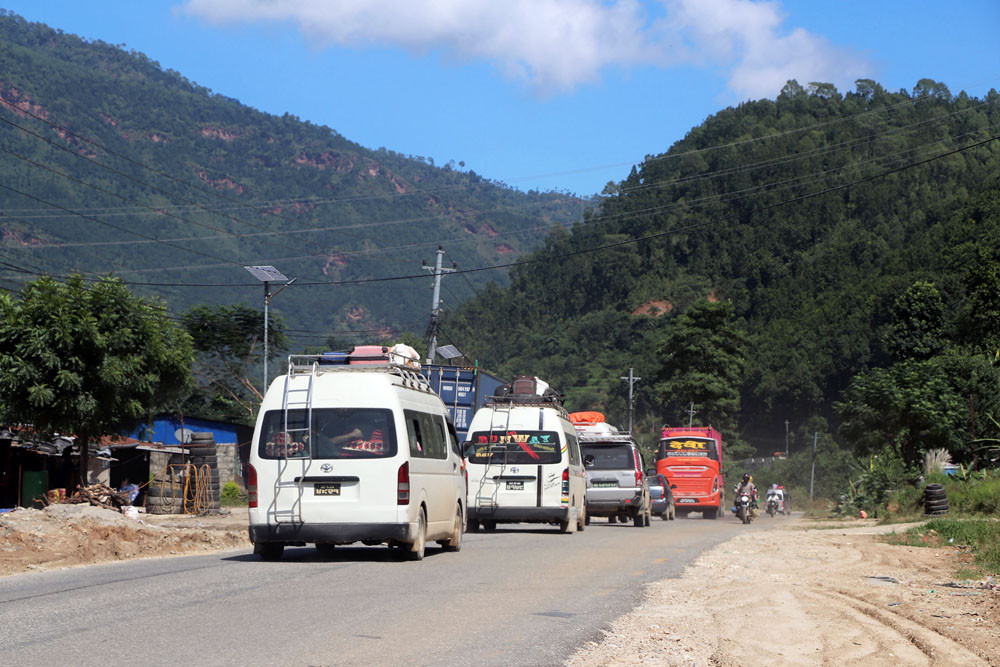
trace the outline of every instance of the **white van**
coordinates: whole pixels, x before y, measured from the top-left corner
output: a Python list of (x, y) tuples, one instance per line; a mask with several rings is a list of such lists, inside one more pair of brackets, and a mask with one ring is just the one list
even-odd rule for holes
[(557, 395), (538, 379), (519, 376), (512, 385), (505, 385), (478, 410), (472, 419), (464, 448), (468, 473), (468, 510), (470, 531), (478, 530), (480, 526), (493, 531), (499, 523), (545, 523), (557, 525), (562, 532), (583, 531), (585, 524), (585, 472), (575, 431)]
[(460, 447), (445, 406), (420, 373), (404, 364), (389, 361), (387, 348), (376, 348), (375, 354), (290, 355), (288, 373), (275, 379), (266, 394), (256, 423), (249, 462), (249, 533), (256, 553), (266, 560), (279, 560), (285, 546), (314, 544), (322, 551), (358, 541), (368, 545), (386, 543), (418, 560), (423, 558), (426, 540), (436, 540), (444, 549), (459, 551), (466, 515), (466, 483)]

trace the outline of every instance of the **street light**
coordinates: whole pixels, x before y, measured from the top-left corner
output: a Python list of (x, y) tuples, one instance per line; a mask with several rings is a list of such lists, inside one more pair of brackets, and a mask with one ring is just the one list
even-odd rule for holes
[[(244, 268), (264, 284), (264, 327), (263, 350), (263, 375), (264, 381), (262, 389), (262, 395), (267, 392), (268, 384), (268, 340), (269, 318), (269, 307), (270, 299), (288, 286), (295, 282), (296, 278), (290, 280), (273, 266), (245, 266)], [(270, 285), (271, 281), (288, 281), (272, 294), (270, 291)]]

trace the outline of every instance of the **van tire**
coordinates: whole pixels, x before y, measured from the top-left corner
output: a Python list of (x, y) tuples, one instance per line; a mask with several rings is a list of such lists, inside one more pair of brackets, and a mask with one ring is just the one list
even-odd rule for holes
[(576, 527), (574, 522), (573, 522), (568, 519), (559, 523), (559, 529), (560, 533), (568, 534), (574, 532)]
[(283, 554), (284, 548), (284, 543), (268, 542), (254, 544), (254, 554), (259, 555), (262, 560), (271, 562), (280, 560)]
[(444, 551), (457, 552), (461, 550), (462, 533), (463, 521), (461, 504), (457, 510), (453, 532), (451, 538), (447, 540), (441, 540), (437, 543), (442, 547)]
[(497, 527), (497, 522), (494, 520), (486, 520), (482, 522), (484, 530), (488, 532), (494, 532)]
[(718, 518), (719, 512), (718, 508), (710, 508), (712, 509), (707, 509), (703, 511), (703, 518), (706, 519), (713, 520)]
[(477, 520), (469, 520), (467, 524), (467, 532), (479, 532), (480, 528), (480, 522)]
[(636, 527), (643, 527), (646, 525), (645, 516), (644, 512), (637, 512), (633, 518), (633, 525)]
[(608, 518), (608, 523), (613, 524), (617, 522), (617, 518), (616, 515), (610, 515)]
[(426, 544), (426, 519), (424, 509), (421, 507), (418, 518), (417, 534), (415, 540), (411, 546), (409, 554), (410, 560), (420, 561), (424, 559)]

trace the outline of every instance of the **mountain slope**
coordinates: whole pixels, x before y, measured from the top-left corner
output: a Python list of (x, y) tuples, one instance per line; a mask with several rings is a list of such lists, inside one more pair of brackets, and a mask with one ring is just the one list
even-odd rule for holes
[(856, 371), (885, 359), (882, 337), (891, 302), (916, 279), (936, 281), (955, 311), (961, 306), (961, 278), (976, 246), (1000, 247), (1000, 220), (980, 200), (995, 195), (1000, 175), (1000, 142), (989, 139), (1000, 133), (1000, 95), (991, 90), (985, 100), (951, 94), (943, 84), (923, 79), (912, 92), (889, 93), (872, 81), (858, 81), (858, 90), (842, 95), (827, 84), (812, 84), (808, 90), (791, 81), (776, 101), (763, 100), (724, 110), (694, 128), (665, 154), (647, 157), (581, 226), (554, 232), (529, 263), (513, 270), (510, 287), (494, 287), (466, 305), (447, 322), (446, 332), (500, 373), (538, 372), (566, 392), (575, 408), (602, 406), (623, 422), (627, 384), (619, 379), (632, 366), (643, 380), (636, 385), (638, 413), (652, 424), (687, 423), (686, 404), (654, 395), (659, 365), (654, 351), (676, 316), (699, 298), (733, 300), (739, 321), (752, 340), (747, 351), (748, 372), (742, 391), (742, 430), (766, 451), (783, 442), (785, 418), (801, 425), (810, 415), (832, 416), (830, 406)]
[[(136, 285), (136, 290), (163, 296), (177, 313), (196, 303), (244, 301), (259, 305), (260, 289), (242, 267), (248, 264), (272, 264), (299, 282), (273, 302), (295, 330), (315, 331), (314, 344), (333, 331), (400, 328), (422, 332), (430, 305), (427, 281), (336, 285), (332, 283), (422, 274), (420, 260), (432, 260), (437, 244), (444, 244), (449, 259), (467, 268), (502, 263), (536, 246), (550, 227), (578, 220), (584, 202), (558, 193), (523, 193), (447, 164), (443, 168), (384, 149), (368, 150), (330, 129), (290, 116), (267, 115), (196, 85), (138, 53), (101, 42), (90, 42), (4, 12), (0, 17), (0, 156), (0, 186), (2, 285), (15, 290), (33, 273), (111, 272)], [(491, 278), (503, 280), (504, 272), (494, 270), (452, 282), (444, 297), (454, 304)]]

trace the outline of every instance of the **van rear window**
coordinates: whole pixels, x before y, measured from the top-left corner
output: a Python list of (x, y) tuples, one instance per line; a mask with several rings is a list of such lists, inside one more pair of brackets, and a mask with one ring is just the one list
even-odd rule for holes
[(285, 411), (275, 410), (265, 413), (258, 445), (259, 456), (264, 459), (302, 458), (329, 459), (386, 458), (395, 456), (397, 450), (396, 437), (392, 411), (387, 409), (353, 408), (318, 408), (311, 411), (311, 424), (307, 424), (307, 411), (302, 409)]
[[(586, 468), (592, 470), (635, 470), (635, 459), (630, 446), (626, 444), (615, 444), (613, 445), (582, 445), (581, 448)], [(592, 461), (587, 457), (593, 457)]]
[(561, 445), (558, 433), (554, 431), (511, 430), (502, 432), (498, 431), (472, 432), (465, 446), (466, 456), (471, 463), (485, 464), (489, 463), (508, 464), (537, 464), (558, 463), (562, 460)]

